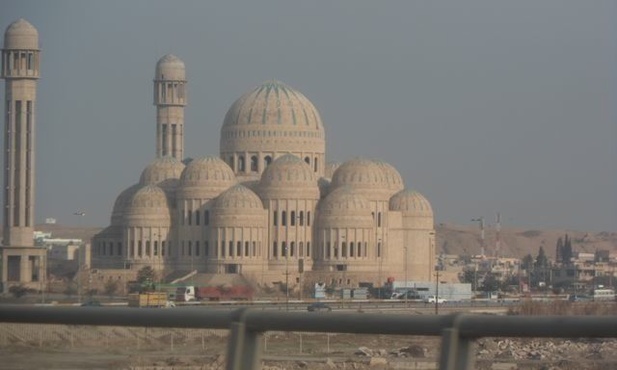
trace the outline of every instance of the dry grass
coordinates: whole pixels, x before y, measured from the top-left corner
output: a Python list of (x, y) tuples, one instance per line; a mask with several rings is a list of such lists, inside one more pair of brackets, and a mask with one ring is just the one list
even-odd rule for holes
[(593, 315), (617, 315), (617, 304), (613, 302), (597, 302), (575, 303), (567, 301), (539, 302), (524, 301), (519, 305), (508, 310), (508, 314), (513, 315)]

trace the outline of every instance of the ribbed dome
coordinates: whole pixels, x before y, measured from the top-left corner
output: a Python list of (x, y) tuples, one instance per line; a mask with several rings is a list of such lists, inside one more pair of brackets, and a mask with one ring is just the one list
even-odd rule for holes
[(423, 195), (416, 191), (412, 190), (402, 190), (393, 196), (390, 200), (389, 207), (391, 211), (402, 211), (405, 216), (433, 217), (433, 210), (428, 200)]
[(404, 189), (404, 182), (400, 174), (397, 169), (388, 163), (383, 161), (375, 160), (378, 166), (380, 166), (383, 172), (389, 188), (393, 194), (400, 191)]
[(332, 180), (332, 186), (336, 187), (348, 185), (363, 189), (387, 189), (388, 183), (385, 175), (381, 167), (374, 161), (367, 159), (359, 158), (355, 158), (340, 165), (333, 175)]
[(225, 191), (218, 197), (216, 199), (213, 205), (213, 209), (235, 209), (240, 210), (255, 209), (264, 210), (261, 199), (253, 191), (242, 185), (238, 184)]
[(227, 113), (221, 131), (221, 154), (236, 152), (265, 152), (278, 153), (282, 152), (301, 153), (317, 153), (321, 155), (325, 153), (325, 134), (322, 121), (316, 108), (303, 94), (278, 81), (267, 81), (241, 97), (235, 101)]
[(125, 226), (130, 227), (139, 227), (162, 226), (168, 227), (170, 223), (170, 213), (165, 192), (159, 187), (152, 185), (147, 185), (142, 187), (132, 196), (126, 209), (124, 217), (125, 221)]
[(178, 197), (188, 198), (212, 199), (238, 182), (231, 168), (223, 161), (219, 157), (207, 156), (209, 157), (198, 158), (191, 161), (185, 168), (180, 177), (180, 186), (178, 190)]
[(168, 156), (158, 158), (151, 162), (142, 172), (140, 179), (140, 185), (157, 185), (165, 189), (172, 189), (176, 187), (179, 179), (185, 167), (183, 163), (174, 157)]
[(39, 49), (38, 40), (38, 31), (34, 26), (24, 19), (19, 19), (8, 26), (4, 35), (4, 49), (20, 49), (37, 50)]
[(133, 196), (142, 186), (141, 184), (134, 184), (121, 192), (116, 199), (113, 208), (111, 218), (111, 226), (121, 226), (123, 221), (124, 214)]
[(330, 179), (332, 178), (335, 171), (340, 167), (342, 163), (340, 162), (328, 162), (326, 165), (325, 176), (326, 178)]
[(344, 186), (336, 189), (331, 193), (320, 203), (319, 208), (321, 212), (327, 212), (345, 214), (353, 213), (359, 211), (366, 211), (370, 212), (370, 207), (368, 201), (363, 196), (356, 192), (355, 192), (353, 188), (348, 186)]
[(279, 198), (289, 196), (284, 194), (276, 195), (279, 190), (287, 190), (293, 192), (293, 198), (306, 198), (319, 199), (319, 190), (316, 177), (310, 166), (299, 158), (291, 154), (285, 154), (274, 161), (271, 165), (266, 168), (261, 177), (259, 189), (261, 194), (268, 198)]
[(373, 226), (370, 205), (367, 199), (356, 190), (349, 186), (344, 186), (338, 188), (333, 191), (324, 199), (319, 204), (319, 211), (318, 216), (320, 227), (339, 227), (370, 228)]
[(155, 80), (165, 80), (186, 81), (186, 71), (184, 62), (173, 54), (167, 54), (160, 59), (157, 63), (156, 68), (156, 73)]
[(303, 94), (278, 81), (268, 81), (239, 98), (228, 111), (223, 126), (244, 125), (265, 125), (277, 127), (282, 125), (295, 127), (310, 128), (322, 131), (323, 125), (317, 109)]

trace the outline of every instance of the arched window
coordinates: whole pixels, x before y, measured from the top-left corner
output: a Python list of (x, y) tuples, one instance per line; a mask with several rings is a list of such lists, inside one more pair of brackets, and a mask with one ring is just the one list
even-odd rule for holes
[(295, 242), (291, 241), (293, 242), (290, 242), (290, 255), (292, 258), (295, 254)]
[(187, 219), (189, 227), (191, 224), (192, 226), (192, 212), (191, 210), (187, 210)]
[(318, 172), (318, 159), (319, 158), (315, 157), (314, 162), (314, 172)]
[(231, 257), (233, 256), (233, 241), (229, 241), (228, 246), (228, 256)]
[(309, 211), (307, 211), (307, 216), (306, 218), (307, 226), (310, 226), (311, 224), (311, 212)]
[(204, 254), (205, 256), (209, 256), (210, 254), (209, 247), (209, 243), (210, 242), (206, 241), (204, 243)]
[(230, 156), (229, 159), (229, 165), (234, 172), (236, 170), (235, 167), (234, 157), (232, 156)]
[(257, 252), (256, 241), (253, 241), (252, 244), (252, 255), (254, 258), (257, 254)]
[(286, 211), (282, 211), (281, 214), (281, 224), (282, 226), (286, 226)]
[(342, 242), (342, 246), (341, 257), (347, 257), (347, 246), (346, 242)]
[(276, 226), (278, 225), (278, 213), (275, 209), (273, 212), (273, 225)]
[(209, 225), (209, 212), (210, 211), (206, 210), (204, 212), (204, 225)]
[(304, 213), (305, 212), (301, 211), (299, 213), (299, 225), (302, 226), (304, 225)]
[(251, 171), (253, 172), (257, 172), (258, 170), (258, 160), (257, 156), (251, 156)]
[(141, 257), (142, 257), (142, 242), (140, 239), (138, 242), (138, 256)]
[(331, 257), (331, 244), (328, 240), (326, 250), (326, 257), (329, 258)]
[(264, 159), (265, 168), (266, 167), (270, 165), (272, 161), (272, 157), (270, 156), (266, 156)]
[(304, 246), (302, 241), (300, 241), (298, 247), (298, 253), (300, 257), (303, 257), (304, 255)]
[(153, 254), (154, 256), (158, 256), (159, 253), (158, 248), (158, 242), (156, 239), (153, 244)]
[(272, 252), (273, 257), (278, 257), (278, 246), (276, 241), (274, 241), (273, 244), (273, 254)]
[(310, 164), (310, 159), (308, 156), (304, 158), (305, 163)]
[(130, 256), (133, 257), (135, 256), (135, 242), (136, 241), (132, 240), (130, 242)]
[(381, 212), (379, 212), (378, 215), (378, 227), (381, 227)]
[(290, 216), (290, 222), (291, 226), (295, 226), (296, 222), (296, 215), (295, 211), (291, 211)]
[(355, 253), (354, 246), (354, 242), (350, 242), (349, 248), (350, 256), (350, 257), (354, 257), (354, 251)]
[(192, 256), (192, 241), (188, 241), (188, 256)]
[(281, 253), (283, 257), (287, 257), (288, 254), (286, 242), (282, 242), (281, 249)]
[(306, 249), (306, 256), (309, 257), (310, 257), (311, 253), (310, 252), (310, 242), (307, 242)]
[(226, 247), (225, 240), (222, 240), (221, 243), (221, 257), (225, 257), (226, 255)]
[(236, 250), (236, 257), (241, 257), (242, 255), (242, 243), (241, 241), (237, 241)]
[(165, 246), (166, 242), (165, 241), (161, 241), (161, 256), (165, 256), (166, 250), (165, 251), (166, 244)]
[(199, 241), (195, 241), (195, 254), (196, 256), (200, 256), (200, 243)]
[(244, 172), (245, 170), (245, 160), (243, 156), (239, 156), (238, 159), (238, 171), (240, 172)]
[(377, 257), (381, 257), (381, 242), (379, 242), (377, 246)]
[[(361, 257), (362, 253), (361, 255), (361, 242), (358, 242), (357, 245), (357, 256), (360, 257)], [(366, 243), (365, 244), (366, 246)]]
[(199, 225), (200, 223), (200, 212), (201, 211), (197, 210), (195, 212), (195, 225)]

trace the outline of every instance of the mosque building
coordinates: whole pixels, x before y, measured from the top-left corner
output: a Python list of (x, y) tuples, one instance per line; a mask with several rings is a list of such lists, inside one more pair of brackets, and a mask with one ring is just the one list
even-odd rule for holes
[(402, 177), (392, 165), (378, 160), (355, 158), (343, 163), (327, 163), (324, 125), (317, 109), (302, 93), (278, 81), (267, 81), (238, 98), (228, 110), (221, 128), (219, 156), (184, 159), (184, 112), (188, 97), (185, 64), (176, 56), (166, 55), (157, 62), (154, 80), (154, 104), (156, 108), (156, 158), (142, 171), (138, 181), (120, 193), (113, 207), (110, 225), (92, 239), (92, 267), (101, 269), (151, 267), (166, 274), (237, 274), (261, 287), (286, 282), (291, 286), (320, 282), (351, 287), (364, 283), (381, 284), (388, 278), (429, 281), (433, 279), (435, 240), (433, 213), (429, 201), (418, 192), (406, 189)]
[[(369, 284), (382, 284), (386, 279), (432, 281), (435, 249), (434, 221), (430, 203), (419, 193), (405, 188), (402, 177), (394, 167), (383, 161), (357, 158), (341, 163), (327, 163), (325, 129), (318, 110), (302, 93), (278, 81), (268, 81), (241, 96), (228, 110), (221, 128), (219, 155), (187, 159), (184, 150), (184, 110), (188, 101), (186, 70), (183, 61), (172, 55), (164, 55), (156, 65), (153, 100), (156, 110), (156, 157), (141, 173), (138, 181), (121, 192), (114, 203), (109, 226), (93, 237), (90, 251), (92, 268), (107, 270), (122, 269), (136, 271), (148, 265), (167, 277), (193, 275), (237, 276), (258, 286), (271, 286), (283, 283), (294, 288), (319, 282), (347, 287)], [(11, 284), (25, 284), (35, 287), (44, 283), (46, 266), (46, 250), (34, 246), (35, 112), (37, 81), (40, 74), (38, 32), (30, 23), (21, 19), (10, 24), (4, 35), (1, 76), (5, 81), (4, 186), (2, 262), (0, 268), (3, 290)]]

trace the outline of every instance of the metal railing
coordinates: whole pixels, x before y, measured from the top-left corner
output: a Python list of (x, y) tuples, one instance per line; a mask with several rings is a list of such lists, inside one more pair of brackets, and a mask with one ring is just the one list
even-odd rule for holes
[(263, 333), (269, 331), (319, 332), (328, 333), (377, 334), (427, 336), (441, 336), (442, 342), (440, 360), (440, 370), (455, 370), (472, 369), (474, 363), (472, 344), (475, 339), (483, 337), (617, 338), (617, 316), (504, 316), (459, 314), (438, 316), (421, 316), (356, 313), (319, 313), (266, 311), (243, 308), (232, 311), (213, 310), (200, 308), (164, 309), (109, 308), (87, 307), (43, 307), (12, 305), (0, 305), (0, 322), (13, 323), (146, 327), (230, 329), (227, 350), (227, 370), (256, 369), (261, 367)]

